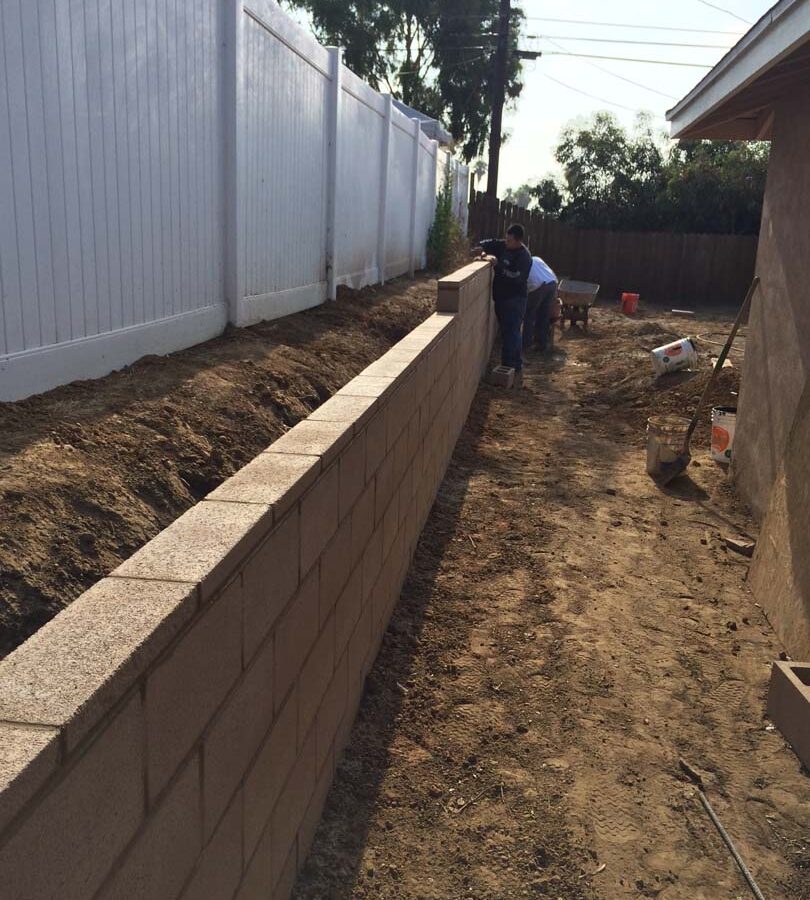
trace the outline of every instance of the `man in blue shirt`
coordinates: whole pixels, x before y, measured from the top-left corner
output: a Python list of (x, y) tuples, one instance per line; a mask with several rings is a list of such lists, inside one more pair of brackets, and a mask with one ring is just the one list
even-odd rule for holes
[(490, 239), (481, 241), (480, 245), (494, 269), (493, 287), (492, 291), (496, 317), (500, 326), (502, 341), (502, 364), (515, 370), (516, 376), (520, 376), (523, 366), (521, 330), (526, 311), (528, 291), (527, 285), (532, 263), (531, 255), (523, 242), (525, 234), (522, 225), (514, 224), (507, 229), (505, 240)]

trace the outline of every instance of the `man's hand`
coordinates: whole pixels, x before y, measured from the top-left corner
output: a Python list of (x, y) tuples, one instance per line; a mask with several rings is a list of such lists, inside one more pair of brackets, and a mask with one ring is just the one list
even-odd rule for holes
[(498, 260), (495, 256), (491, 255), (485, 255), (481, 258), (493, 266), (497, 264)]

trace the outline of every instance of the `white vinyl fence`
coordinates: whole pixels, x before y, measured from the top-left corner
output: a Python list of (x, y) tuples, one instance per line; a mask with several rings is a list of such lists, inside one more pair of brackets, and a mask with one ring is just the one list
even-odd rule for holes
[(339, 283), (360, 287), (424, 266), (426, 238), (441, 180), (451, 178), (458, 217), (466, 222), (469, 172), (391, 104), (342, 65), (338, 50), (324, 48), (269, 0), (157, 0), (78, 2), (67, 0), (0, 0), (0, 205), (0, 401), (24, 397), (76, 379), (98, 377), (146, 355), (168, 353), (218, 335), (228, 321), (244, 326), (313, 306), (333, 296)]

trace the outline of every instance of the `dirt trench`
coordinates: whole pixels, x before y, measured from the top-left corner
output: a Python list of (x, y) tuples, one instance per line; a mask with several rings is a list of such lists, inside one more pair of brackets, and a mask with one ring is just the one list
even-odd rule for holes
[[(597, 306), (589, 335), (566, 331), (552, 360), (531, 359), (522, 390), (506, 392), (482, 385), (435, 504), (375, 667), (309, 859), (296, 887), (296, 900), (323, 898), (561, 898), (746, 898), (751, 895), (679, 764), (681, 759), (702, 773), (710, 800), (769, 899), (810, 899), (810, 777), (763, 714), (770, 666), (782, 648), (744, 583), (749, 561), (725, 548), (725, 535), (755, 535), (755, 527), (708, 451), (709, 426), (705, 418), (695, 435), (696, 462), (687, 476), (662, 492), (644, 474), (644, 422), (651, 413), (687, 411), (704, 386), (709, 369), (655, 383), (648, 368), (650, 348), (687, 332), (725, 332), (733, 316), (707, 315), (689, 323), (652, 310), (634, 320)], [(739, 384), (739, 366), (725, 372), (710, 401), (732, 404)]]
[(0, 658), (9, 651), (312, 410), (430, 314), (435, 306), (436, 282), (427, 276), (413, 282), (402, 279), (358, 292), (340, 291), (338, 302), (246, 329), (231, 329), (219, 338), (167, 357), (149, 357), (103, 379), (75, 383), (24, 401), (0, 404)]

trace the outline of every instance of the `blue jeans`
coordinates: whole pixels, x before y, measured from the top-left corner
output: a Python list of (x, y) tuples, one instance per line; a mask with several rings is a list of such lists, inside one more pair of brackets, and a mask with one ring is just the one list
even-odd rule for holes
[(557, 282), (553, 281), (545, 284), (529, 293), (526, 311), (523, 324), (523, 348), (528, 349), (534, 342), (540, 350), (545, 351), (549, 343), (551, 315), (553, 308), (552, 304), (556, 300)]
[(502, 364), (507, 367), (514, 368), (516, 372), (521, 372), (523, 367), (521, 330), (526, 308), (527, 298), (517, 296), (500, 300), (496, 300), (494, 304), (496, 317), (500, 327), (502, 343)]

